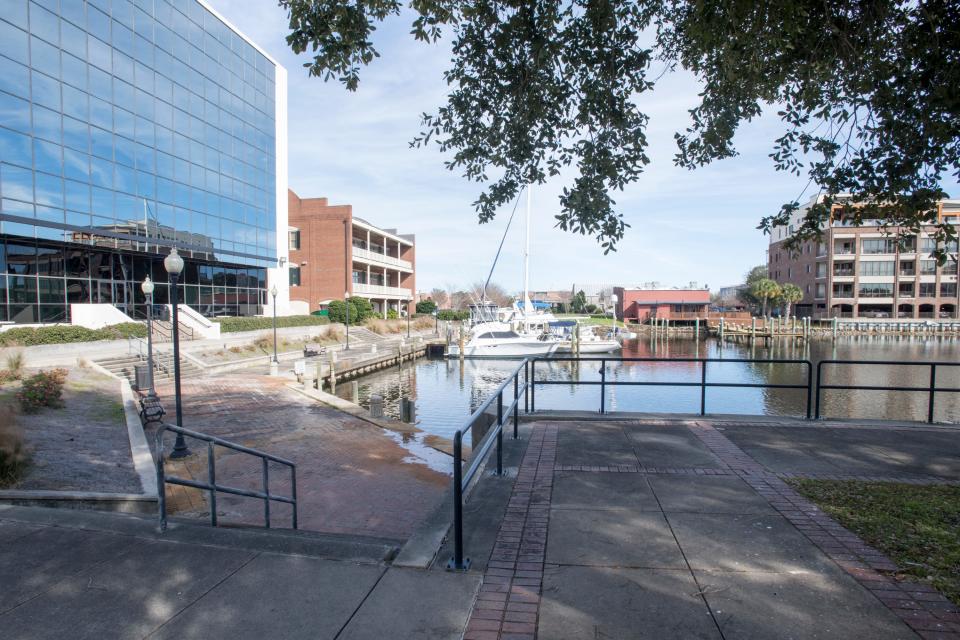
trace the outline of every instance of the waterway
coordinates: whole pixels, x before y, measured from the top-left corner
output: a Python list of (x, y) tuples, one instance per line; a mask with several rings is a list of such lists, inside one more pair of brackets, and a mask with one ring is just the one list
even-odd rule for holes
[[(472, 360), (424, 359), (376, 372), (337, 387), (336, 394), (367, 407), (372, 393), (384, 396), (386, 413), (399, 418), (399, 398), (408, 396), (416, 401), (417, 424), (425, 432), (449, 438), (481, 403), (488, 398), (519, 362), (510, 360)], [(811, 360), (814, 370), (821, 359), (888, 361), (901, 363), (937, 361), (960, 363), (960, 341), (945, 339), (851, 337), (802, 343), (790, 340), (733, 344), (687, 338), (658, 339), (642, 338), (627, 342), (619, 356), (628, 357), (755, 359), (790, 359)], [(929, 396), (927, 392), (824, 390), (821, 403), (823, 417), (926, 421)], [(746, 388), (709, 388), (706, 394), (706, 413), (787, 416), (804, 416), (807, 410), (805, 390)], [(698, 413), (700, 406), (700, 387), (640, 386), (608, 386), (605, 391), (605, 410), (662, 413)], [(919, 387), (928, 388), (931, 370), (925, 366), (871, 364), (853, 367), (824, 365), (824, 381), (830, 384)], [(806, 384), (806, 365), (729, 362), (708, 363), (707, 382)], [(607, 363), (606, 381), (701, 382), (700, 364), (688, 362), (624, 363)], [(536, 386), (536, 410), (556, 409), (599, 410), (600, 386), (565, 384)], [(576, 364), (558, 361), (537, 364), (536, 379), (568, 382), (601, 380), (598, 362)], [(960, 393), (940, 392), (936, 396), (934, 420), (960, 424)], [(960, 367), (939, 367), (936, 376), (936, 386), (960, 388)]]

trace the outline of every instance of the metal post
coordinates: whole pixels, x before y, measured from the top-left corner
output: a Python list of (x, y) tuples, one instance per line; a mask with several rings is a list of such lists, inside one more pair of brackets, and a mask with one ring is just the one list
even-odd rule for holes
[(530, 412), (535, 414), (535, 368), (536, 360), (532, 360), (530, 366), (530, 371), (531, 375), (529, 385), (530, 383)]
[(502, 388), (497, 397), (497, 473), (498, 477), (503, 475), (502, 455), (503, 430), (502, 432), (503, 416), (503, 403)]
[(601, 380), (600, 389), (601, 393), (600, 402), (600, 413), (602, 416), (605, 412), (605, 360), (601, 360), (600, 368)]
[(518, 439), (518, 427), (519, 405), (519, 371), (515, 371), (513, 383), (514, 390), (513, 417), (513, 439)]
[(265, 528), (270, 528), (270, 515), (269, 482), (269, 462), (267, 458), (262, 458), (262, 491), (265, 495), (264, 502), (264, 506)]
[(159, 524), (159, 531), (164, 532), (167, 528), (165, 485), (165, 468), (164, 463), (162, 438), (164, 431), (162, 425), (156, 436), (157, 444), (156, 448), (158, 457), (156, 465), (158, 500)]
[(822, 367), (823, 363), (821, 360), (817, 365), (816, 385), (815, 402), (815, 409), (814, 418), (819, 420), (821, 416), (821, 395), (822, 373)]
[(811, 412), (812, 390), (813, 378), (812, 363), (808, 360), (806, 361), (807, 369), (807, 391), (806, 414), (806, 419), (811, 420)]
[(707, 362), (705, 358), (702, 362), (701, 375), (701, 396), (700, 415), (703, 416), (705, 415), (706, 386)]
[(147, 312), (148, 336), (147, 340), (148, 344), (148, 350), (147, 359), (149, 371), (149, 387), (148, 396), (152, 397), (156, 397), (154, 382), (154, 364), (153, 355), (152, 332), (152, 319), (153, 293), (148, 295)]
[(524, 397), (525, 403), (525, 413), (530, 413), (530, 384), (531, 380), (530, 375), (530, 371), (531, 361), (527, 360), (524, 365), (525, 381)]
[(350, 315), (350, 307), (349, 298), (344, 299), (346, 311), (346, 339), (345, 350), (349, 350), (349, 337)]
[(458, 431), (454, 434), (453, 451), (454, 456), (453, 473), (454, 519), (454, 555), (447, 565), (447, 570), (467, 570), (470, 563), (469, 559), (465, 559), (463, 555), (462, 488), (462, 433)]
[(294, 530), (298, 529), (298, 506), (297, 495), (296, 472), (296, 468), (294, 465), (291, 469), (291, 497), (293, 501), (292, 507), (293, 511), (292, 518), (292, 527)]
[(933, 423), (934, 419), (934, 406), (936, 386), (936, 364), (931, 362), (928, 408), (928, 423)]
[(214, 456), (214, 446), (213, 442), (207, 442), (208, 464), (208, 483), (210, 486), (209, 495), (211, 514), (211, 525), (217, 528), (217, 512), (216, 489), (215, 459)]
[[(179, 277), (179, 273), (170, 273), (170, 294), (172, 306), (172, 321), (175, 399), (175, 412), (177, 426), (183, 427), (181, 392), (181, 380), (179, 350), (178, 290), (177, 286)], [(187, 457), (190, 453), (182, 433), (178, 431), (173, 450), (170, 455), (171, 460)]]
[(273, 362), (278, 364), (277, 347), (277, 326), (276, 303), (276, 293), (274, 293), (273, 297)]

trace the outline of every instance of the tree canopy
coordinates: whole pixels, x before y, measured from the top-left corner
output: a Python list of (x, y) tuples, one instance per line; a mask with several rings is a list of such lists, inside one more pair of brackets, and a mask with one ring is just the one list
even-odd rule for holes
[[(790, 241), (795, 244), (817, 236), (835, 204), (856, 220), (866, 216), (914, 230), (936, 220), (935, 201), (946, 196), (941, 186), (946, 177), (960, 178), (960, 9), (951, 0), (795, 0), (772, 2), (745, 0), (573, 0), (507, 1), (411, 0), (413, 38), (430, 43), (446, 38), (453, 56), (444, 77), (449, 88), (446, 103), (422, 117), (422, 130), (411, 145), (434, 143), (452, 155), (446, 166), (485, 186), (474, 204), (481, 222), (492, 220), (498, 208), (515, 198), (526, 183), (541, 183), (570, 167), (576, 173), (562, 191), (557, 222), (562, 229), (595, 236), (607, 252), (616, 248), (627, 227), (612, 195), (638, 180), (648, 160), (646, 133), (650, 118), (638, 107), (637, 97), (652, 90), (660, 74), (679, 68), (691, 71), (702, 84), (699, 104), (690, 111), (690, 126), (676, 134), (676, 165), (692, 169), (738, 154), (732, 141), (740, 125), (774, 109), (783, 123), (783, 134), (771, 142), (771, 157), (776, 169), (805, 176), (824, 198), (805, 213)], [(296, 53), (312, 52), (309, 74), (340, 80), (351, 91), (358, 87), (361, 68), (379, 56), (372, 38), (378, 25), (402, 12), (401, 0), (279, 0), (290, 20), (288, 43)], [(763, 231), (789, 224), (800, 206), (799, 195), (759, 221)], [(937, 233), (940, 240), (955, 237), (954, 228), (940, 224)]]

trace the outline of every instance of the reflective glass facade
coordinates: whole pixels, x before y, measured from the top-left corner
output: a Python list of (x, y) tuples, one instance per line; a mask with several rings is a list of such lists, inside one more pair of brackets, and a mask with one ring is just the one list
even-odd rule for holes
[(148, 272), (161, 284), (166, 278), (157, 260), (176, 245), (188, 263), (186, 301), (209, 315), (256, 314), (264, 297), (265, 267), (277, 265), (275, 65), (196, 0), (3, 0), (0, 11), (0, 273), (0, 321), (30, 322), (68, 320), (70, 302), (112, 302), (137, 315), (139, 283)]

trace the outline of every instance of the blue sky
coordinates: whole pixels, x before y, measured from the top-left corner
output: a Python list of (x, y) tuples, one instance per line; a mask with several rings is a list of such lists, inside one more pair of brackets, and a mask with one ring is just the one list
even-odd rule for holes
[[(302, 66), (309, 56), (296, 57), (285, 43), (287, 16), (272, 0), (207, 0), (216, 10), (287, 68), (289, 84), (289, 185), (302, 197), (328, 197), (331, 203), (353, 205), (355, 214), (377, 225), (417, 235), (417, 288), (428, 292), (432, 287), (465, 286), (486, 277), (509, 214), (508, 208), (494, 222), (479, 226), (471, 204), (482, 188), (443, 167), (443, 156), (436, 148), (412, 149), (407, 144), (419, 130), (420, 113), (434, 111), (445, 100), (442, 74), (449, 60), (449, 49), (444, 44), (428, 45), (412, 40), (409, 19), (397, 18), (373, 35), (381, 57), (362, 71), (359, 91), (350, 93), (338, 82), (309, 77)], [(715, 289), (740, 282), (747, 269), (764, 262), (767, 237), (755, 228), (762, 216), (778, 211), (781, 204), (799, 196), (807, 179), (775, 172), (768, 154), (781, 128), (777, 117), (764, 117), (743, 127), (735, 140), (741, 155), (692, 172), (673, 166), (674, 134), (688, 124), (687, 110), (696, 105), (698, 85), (688, 74), (676, 73), (662, 77), (654, 91), (642, 97), (641, 106), (651, 117), (648, 134), (652, 162), (636, 184), (614, 197), (630, 226), (617, 252), (605, 256), (594, 238), (572, 235), (554, 227), (561, 181), (534, 188), (531, 245), (531, 289), (569, 289), (572, 283), (603, 283), (632, 285), (655, 280), (669, 287), (695, 281)], [(493, 279), (512, 291), (522, 288), (522, 225), (514, 223)]]

